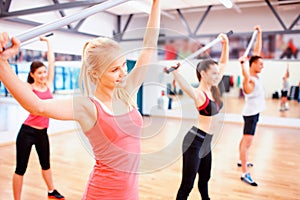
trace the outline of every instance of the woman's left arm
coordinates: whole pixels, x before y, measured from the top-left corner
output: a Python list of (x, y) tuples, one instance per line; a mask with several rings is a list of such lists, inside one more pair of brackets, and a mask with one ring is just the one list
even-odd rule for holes
[(228, 38), (226, 34), (221, 33), (218, 37), (221, 39), (222, 47), (222, 51), (219, 63), (219, 82), (221, 81), (224, 73), (224, 69), (228, 62), (229, 58), (229, 42)]
[(153, 0), (151, 11), (148, 21), (146, 31), (144, 35), (143, 45), (143, 49), (141, 51), (137, 61), (134, 68), (128, 76), (126, 84), (126, 90), (130, 93), (134, 92), (135, 93), (136, 93), (143, 82), (149, 66), (151, 62), (153, 56), (157, 49), (157, 45), (159, 33), (160, 23), (160, 0)]
[(52, 47), (48, 38), (43, 36), (41, 36), (40, 39), (40, 41), (43, 41), (47, 43), (47, 58), (48, 64), (48, 68), (47, 72), (48, 70), (47, 86), (50, 88), (52, 88), (54, 77), (55, 71), (54, 67), (55, 69), (55, 58), (54, 53), (52, 49)]

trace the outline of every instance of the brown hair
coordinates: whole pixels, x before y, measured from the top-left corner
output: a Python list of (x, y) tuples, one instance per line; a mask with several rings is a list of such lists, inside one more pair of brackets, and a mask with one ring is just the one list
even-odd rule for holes
[(35, 62), (32, 62), (30, 67), (30, 71), (27, 78), (27, 82), (31, 84), (34, 83), (34, 80), (32, 76), (31, 77), (31, 72), (32, 74), (39, 68), (45, 66), (42, 62), (38, 61), (33, 61)]
[[(199, 81), (200, 82), (202, 78), (201, 75), (201, 71), (205, 71), (206, 72), (209, 68), (210, 70), (211, 65), (217, 65), (219, 64), (215, 61), (211, 59), (206, 59), (198, 63), (196, 70), (197, 77)], [(220, 105), (222, 101), (221, 96), (221, 94), (219, 88), (215, 86), (212, 86), (211, 88), (211, 92), (215, 102)]]
[(256, 56), (251, 56), (250, 60), (249, 61), (249, 65), (251, 68), (252, 63), (253, 63), (262, 58), (263, 57), (259, 56), (255, 55)]

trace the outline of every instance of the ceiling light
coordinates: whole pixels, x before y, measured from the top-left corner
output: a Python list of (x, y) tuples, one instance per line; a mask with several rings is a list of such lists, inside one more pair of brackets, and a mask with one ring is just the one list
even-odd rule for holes
[(232, 8), (233, 4), (231, 1), (232, 0), (218, 0), (227, 8)]

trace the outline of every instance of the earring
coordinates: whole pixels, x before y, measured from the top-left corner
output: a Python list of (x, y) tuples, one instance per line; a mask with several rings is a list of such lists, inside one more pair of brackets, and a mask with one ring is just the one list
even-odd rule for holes
[(97, 79), (98, 77), (97, 73), (95, 72), (93, 72), (92, 75), (93, 78)]

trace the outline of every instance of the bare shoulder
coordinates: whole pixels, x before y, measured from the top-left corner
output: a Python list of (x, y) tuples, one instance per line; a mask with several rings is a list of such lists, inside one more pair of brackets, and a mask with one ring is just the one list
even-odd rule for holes
[(96, 110), (95, 104), (92, 102), (91, 98), (83, 96), (75, 96), (74, 95), (73, 100), (74, 111), (76, 111), (82, 114), (88, 113), (92, 112)]
[(78, 121), (80, 125), (84, 132), (85, 131), (90, 130), (94, 125), (97, 119), (97, 110), (95, 105), (89, 97), (80, 96), (76, 96), (72, 99), (74, 100), (73, 104), (74, 108), (74, 118)]

